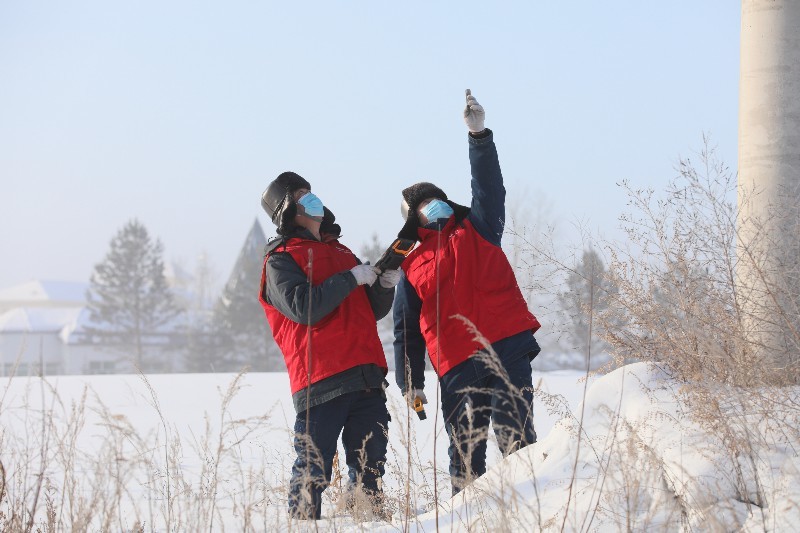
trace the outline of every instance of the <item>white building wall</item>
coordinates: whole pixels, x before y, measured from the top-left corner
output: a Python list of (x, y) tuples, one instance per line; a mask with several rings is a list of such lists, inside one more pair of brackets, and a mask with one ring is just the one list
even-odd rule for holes
[(45, 375), (51, 375), (64, 373), (63, 360), (63, 344), (57, 332), (39, 333), (17, 332), (5, 332), (0, 335), (0, 376), (7, 376), (12, 375), (21, 376), (38, 375), (43, 363)]

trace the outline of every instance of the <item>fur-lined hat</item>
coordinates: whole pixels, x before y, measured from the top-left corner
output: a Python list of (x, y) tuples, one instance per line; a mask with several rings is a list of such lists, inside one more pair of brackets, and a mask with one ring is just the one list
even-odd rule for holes
[(404, 189), (402, 192), (403, 199), (401, 203), (401, 214), (406, 222), (397, 237), (415, 240), (419, 240), (417, 229), (420, 224), (417, 209), (422, 202), (429, 198), (437, 198), (447, 203), (453, 209), (457, 222), (463, 220), (470, 212), (469, 208), (448, 200), (446, 193), (434, 184), (427, 182), (420, 182)]
[(298, 211), (293, 196), (293, 192), (303, 188), (311, 190), (311, 184), (299, 175), (293, 172), (283, 172), (276, 179), (272, 181), (262, 195), (261, 200), (262, 207), (275, 225), (279, 234), (286, 235), (291, 232), (294, 226), (293, 220)]
[(326, 234), (328, 237), (338, 239), (341, 235), (341, 229), (340, 225), (335, 223), (335, 215), (328, 208), (323, 206), (324, 214), (319, 230), (321, 234)]

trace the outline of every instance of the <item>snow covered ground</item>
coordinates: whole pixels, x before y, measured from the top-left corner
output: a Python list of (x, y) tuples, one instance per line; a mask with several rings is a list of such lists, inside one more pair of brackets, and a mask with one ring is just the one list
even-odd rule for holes
[[(392, 419), (385, 488), (396, 504), (393, 522), (359, 523), (337, 509), (336, 496), (343, 488), (336, 482), (327, 492), (323, 520), (316, 524), (287, 522), (285, 507), (287, 481), (293, 457), (290, 432), (294, 415), (285, 373), (212, 374), (72, 376), (2, 379), (0, 454), (6, 473), (6, 496), (0, 508), (5, 515), (33, 507), (39, 479), (43, 479), (36, 523), (61, 522), (67, 530), (91, 523), (89, 529), (134, 530), (197, 530), (311, 530), (437, 531), (437, 527), (446, 531), (624, 530), (748, 530), (793, 531), (800, 522), (800, 463), (797, 425), (776, 423), (774, 417), (731, 409), (731, 417), (740, 416), (742, 424), (726, 424), (746, 432), (748, 448), (730, 445), (737, 430), (715, 431), (691, 418), (679, 398), (679, 387), (655, 367), (639, 363), (589, 381), (584, 403), (584, 375), (574, 371), (537, 372), (535, 414), (539, 442), (502, 461), (495, 445), (490, 445), (488, 473), (450, 501), (446, 436), (431, 404), (427, 422), (409, 416), (395, 386), (389, 388)], [(779, 403), (796, 413), (800, 393), (790, 389)], [(436, 399), (435, 379), (429, 376), (426, 395)], [(438, 497), (434, 497), (434, 456)]]

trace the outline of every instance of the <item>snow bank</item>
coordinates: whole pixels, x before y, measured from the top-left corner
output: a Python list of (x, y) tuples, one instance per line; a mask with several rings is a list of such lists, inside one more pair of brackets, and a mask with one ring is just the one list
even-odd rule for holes
[[(720, 388), (708, 401), (717, 404), (720, 419), (699, 419), (688, 412), (681, 386), (653, 365), (633, 364), (585, 384), (577, 371), (536, 374), (535, 415), (539, 442), (503, 460), (490, 440), (489, 472), (451, 501), (447, 468), (447, 438), (435, 409), (436, 380), (429, 374), (425, 392), (431, 400), (427, 421), (408, 418), (396, 387), (389, 388), (392, 419), (385, 489), (396, 505), (393, 523), (358, 523), (335, 507), (336, 485), (327, 490), (322, 522), (300, 525), (300, 530), (437, 531), (437, 518), (432, 509), (438, 500), (438, 530), (462, 531), (709, 530), (793, 531), (800, 520), (800, 423), (800, 389), (738, 391)], [(208, 529), (209, 520), (227, 530), (299, 530), (286, 517), (286, 487), (292, 461), (291, 428), (294, 417), (286, 374), (252, 373), (238, 379), (232, 374), (194, 374), (138, 376), (61, 376), (45, 383), (26, 377), (0, 381), (1, 440), (8, 484), (6, 501), (20, 499), (37, 478), (42, 449), (50, 458), (45, 473), (54, 488), (48, 497), (65, 498), (73, 481), (73, 494), (86, 497), (112, 491), (124, 483), (124, 491), (112, 501), (117, 529), (131, 529), (139, 520), (163, 529), (172, 508), (171, 524), (181, 530)], [(406, 514), (405, 491), (408, 486), (410, 497)], [(101, 468), (114, 463), (115, 473)]]
[[(652, 364), (633, 364), (600, 378), (589, 388), (584, 401), (573, 415), (563, 418), (547, 436), (496, 465), (488, 473), (440, 509), (439, 527), (451, 531), (618, 530), (678, 530), (687, 525), (691, 530), (749, 530), (794, 531), (800, 521), (800, 462), (797, 424), (777, 424), (774, 417), (746, 409), (748, 401), (739, 401), (728, 391), (729, 406), (722, 408), (729, 416), (724, 420), (699, 422), (687, 413), (680, 386)], [(418, 517), (412, 531), (436, 531), (436, 516), (431, 512)], [(769, 392), (782, 398), (779, 404), (798, 409), (798, 389)], [(735, 445), (725, 439), (745, 437)], [(540, 398), (557, 407), (552, 399)]]

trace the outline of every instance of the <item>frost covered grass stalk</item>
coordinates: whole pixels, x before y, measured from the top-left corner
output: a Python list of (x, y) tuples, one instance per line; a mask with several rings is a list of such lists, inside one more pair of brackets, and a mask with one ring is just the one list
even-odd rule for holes
[[(468, 468), (464, 479), (456, 480), (463, 490), (450, 501), (450, 522), (467, 527), (495, 531), (540, 530), (542, 526), (535, 466), (530, 460), (524, 463), (530, 482), (529, 486), (534, 494), (532, 498), (520, 494), (513, 485), (507, 483), (504, 475), (496, 476), (497, 483), (485, 483), (479, 487), (475, 486), (476, 474)], [(462, 391), (467, 394), (487, 394), (495, 396), (496, 408), (509, 410), (507, 412), (521, 421), (533, 416), (532, 412), (525, 414), (519, 410), (525, 401), (524, 392), (513, 384), (505, 368), (490, 343), (468, 318), (459, 315), (452, 317), (463, 322), (471, 337), (482, 346), (482, 351), (474, 356), (482, 361), (493, 376), (502, 382), (506, 393), (498, 390), (469, 387)], [(474, 409), (467, 409), (466, 435), (459, 435), (459, 445), (456, 450), (464, 464), (470, 465), (477, 448), (482, 441), (491, 440), (497, 445), (502, 455), (510, 455), (520, 450), (522, 437), (516, 427), (499, 426), (492, 422), (493, 434), (489, 435), (489, 427), (478, 427), (474, 425), (476, 415), (491, 416), (491, 412), (478, 412)], [(530, 511), (524, 515), (536, 517), (532, 522), (521, 523), (517, 512), (524, 508)], [(476, 491), (489, 504), (470, 505)], [(456, 424), (457, 420), (445, 420), (445, 425)], [(456, 511), (454, 505), (460, 502), (462, 506)], [(495, 468), (502, 468), (502, 464)]]
[(172, 520), (172, 509), (173, 499), (171, 495), (170, 467), (169, 430), (156, 393), (146, 376), (140, 370), (139, 375), (146, 387), (150, 396), (150, 404), (156, 412), (161, 423), (164, 433), (164, 469), (165, 467), (164, 477), (165, 503), (166, 526), (167, 530), (171, 530)]
[[(682, 159), (676, 169), (678, 174), (663, 194), (637, 189), (623, 181), (632, 211), (621, 218), (628, 242), (600, 244), (609, 264), (601, 288), (610, 305), (598, 311), (586, 306), (581, 310), (611, 349), (615, 360), (602, 371), (637, 360), (654, 364), (681, 385), (674, 397), (686, 408), (685, 417), (714, 437), (716, 445), (703, 452), (716, 472), (725, 472), (724, 482), (698, 490), (692, 479), (699, 472), (660, 463), (655, 454), (648, 455), (649, 443), (640, 434), (643, 429), (623, 426), (614, 413), (607, 413), (615, 430), (603, 456), (603, 471), (595, 491), (592, 514), (584, 524), (566, 522), (563, 514), (561, 528), (589, 529), (598, 513), (619, 512), (619, 527), (638, 528), (644, 516), (654, 517), (658, 512), (643, 513), (633, 495), (641, 492), (642, 477), (621, 467), (629, 460), (660, 473), (664, 492), (674, 494), (679, 507), (659, 516), (658, 524), (677, 513), (684, 525), (728, 529), (742, 526), (742, 516), (756, 516), (764, 530), (773, 528), (778, 498), (771, 450), (796, 450), (800, 445), (800, 435), (796, 435), (800, 416), (796, 386), (800, 378), (800, 333), (796, 303), (800, 289), (798, 264), (777, 264), (766, 253), (774, 228), (797, 227), (798, 209), (766, 220), (748, 220), (750, 234), (741, 237), (741, 214), (757, 190), (739, 196), (739, 204), (730, 199), (736, 190), (736, 176), (717, 158), (707, 138), (697, 160)], [(566, 276), (582, 275), (579, 269), (560, 257), (556, 250), (536, 246), (534, 253)], [(623, 509), (606, 506), (621, 489), (626, 492)], [(675, 420), (676, 431), (686, 429), (683, 421)], [(739, 275), (744, 262), (750, 277)], [(800, 501), (790, 500), (790, 508), (796, 508)]]
[(384, 490), (388, 498), (396, 500), (401, 511), (398, 517), (402, 531), (409, 531), (414, 523), (415, 516), (421, 511), (427, 510), (421, 507), (426, 502), (434, 501), (431, 489), (433, 485), (432, 479), (435, 474), (432, 463), (424, 461), (419, 455), (418, 449), (415, 445), (416, 437), (415, 415), (412, 410), (409, 403), (404, 401), (401, 405), (391, 405), (390, 410), (395, 418), (400, 420), (399, 441), (389, 439), (388, 447), (395, 461), (386, 464), (387, 474), (392, 474), (394, 478), (402, 480), (402, 485), (394, 487), (384, 485)]
[[(170, 425), (160, 409), (156, 392), (146, 377), (142, 378), (160, 422), (161, 430), (144, 434), (126, 416), (118, 414), (87, 386), (78, 398), (66, 404), (45, 377), (26, 378), (23, 406), (2, 405), (0, 413), (5, 421), (16, 418), (25, 433), (11, 432), (8, 425), (0, 429), (0, 442), (3, 452), (3, 484), (0, 493), (0, 530), (5, 531), (199, 531), (226, 527), (217, 520), (224, 512), (229, 527), (233, 516), (241, 531), (265, 530), (266, 519), (258, 519), (273, 490), (282, 493), (281, 504), (285, 502), (285, 487), (268, 485), (273, 473), (266, 469), (267, 458), (249, 463), (257, 465), (243, 468), (245, 458), (239, 447), (250, 437), (273, 430), (267, 415), (242, 419), (231, 418), (230, 403), (241, 387), (241, 374), (236, 377), (222, 396), (219, 425), (213, 433), (210, 424), (194, 445), (203, 461), (199, 470), (185, 467), (184, 445), (175, 429), (163, 434)], [(225, 484), (230, 489), (220, 494), (220, 479), (233, 480), (238, 473), (239, 483)], [(93, 420), (92, 426), (87, 428), (87, 419)]]
[[(421, 513), (434, 511), (426, 529), (489, 531), (701, 530), (782, 530), (782, 515), (800, 516), (800, 472), (789, 458), (800, 454), (800, 393), (796, 386), (798, 345), (787, 344), (782, 353), (765, 354), (762, 346), (753, 346), (752, 321), (743, 302), (757, 295), (745, 292), (735, 272), (739, 260), (761, 261), (755, 251), (736, 249), (738, 207), (727, 200), (735, 180), (707, 147), (701, 154), (699, 166), (683, 160), (665, 198), (626, 186), (635, 212), (622, 218), (629, 237), (627, 245), (607, 244), (602, 248), (609, 265), (600, 288), (611, 303), (602, 309), (588, 298), (589, 351), (596, 336), (610, 344), (616, 360), (601, 372), (590, 372), (594, 351), (587, 352), (586, 378), (631, 361), (644, 361), (670, 377), (669, 390), (650, 390), (637, 397), (644, 384), (624, 375), (614, 391), (620, 395), (597, 412), (573, 412), (563, 396), (534, 388), (534, 405), (560, 420), (556, 428), (570, 437), (549, 448), (543, 440), (488, 468), (493, 475), (476, 479), (468, 473), (464, 490), (451, 500), (448, 471), (433, 459), (422, 459), (416, 442), (419, 423), (409, 404), (389, 405), (398, 439), (389, 439), (392, 461), (386, 465), (387, 475), (403, 482), (383, 486), (396, 530), (415, 531), (422, 527)], [(221, 396), (221, 413), (190, 444), (201, 461), (197, 469), (185, 464), (185, 443), (158, 407), (151, 387), (151, 408), (159, 412), (160, 431), (146, 434), (87, 389), (78, 400), (65, 405), (45, 378), (28, 378), (29, 407), (12, 410), (0, 396), (0, 417), (22, 419), (26, 433), (14, 434), (1, 427), (0, 529), (11, 531), (157, 530), (192, 531), (224, 527), (244, 531), (373, 529), (376, 525), (366, 506), (325, 516), (320, 524), (289, 520), (285, 512), (290, 458), (274, 458), (266, 448), (255, 456), (242, 447), (264, 431), (274, 431), (268, 416), (237, 420), (229, 407), (242, 386), (240, 374)], [(786, 301), (792, 283), (775, 284), (772, 273), (762, 272), (766, 289), (758, 294), (776, 311), (774, 323), (794, 324), (796, 311)], [(536, 249), (535, 255), (563, 274), (581, 272), (551, 250)], [(326, 511), (348, 496), (337, 464), (333, 484), (325, 493)], [(90, 415), (98, 419), (100, 444), (88, 452), (81, 445)], [(475, 328), (470, 331), (487, 349), (484, 359), (502, 380), (505, 371)], [(661, 403), (677, 406), (634, 421), (631, 412)], [(664, 448), (662, 427), (669, 427), (675, 442)], [(622, 399), (629, 393), (644, 405), (625, 406)], [(433, 435), (439, 440), (448, 438), (440, 420)], [(567, 457), (563, 471), (551, 472), (561, 455)], [(564, 500), (542, 499), (561, 487)], [(473, 444), (486, 435), (475, 431)], [(547, 484), (540, 482), (549, 467)]]
[[(593, 331), (592, 329), (594, 316), (594, 265), (592, 262), (589, 278), (589, 302), (587, 307), (588, 323), (587, 340), (586, 369), (587, 375), (591, 367), (591, 351)], [(569, 507), (572, 496), (573, 486), (577, 471), (580, 454), (580, 445), (582, 439), (578, 439), (578, 446), (575, 455), (569, 487), (569, 492), (567, 502), (567, 509)], [(582, 428), (585, 414), (585, 402), (582, 402), (582, 406), (580, 416), (579, 427)], [(588, 384), (588, 380), (584, 381), (583, 397), (585, 401)], [(561, 527), (563, 531), (566, 524), (567, 514), (565, 511)]]
[[(267, 415), (242, 419), (235, 417), (230, 407), (243, 385), (244, 374), (237, 375), (220, 393), (219, 416), (212, 420), (206, 413), (204, 429), (193, 428), (188, 437), (176, 427), (184, 421), (168, 419), (151, 376), (140, 375), (141, 391), (135, 394), (143, 399), (158, 425), (145, 427), (121, 413), (94, 389), (85, 385), (77, 396), (65, 401), (48, 377), (11, 378), (0, 399), (0, 416), (6, 422), (0, 429), (3, 483), (0, 493), (0, 531), (157, 531), (197, 531), (231, 527), (245, 531), (262, 531), (278, 528), (293, 532), (317, 526), (303, 521), (290, 521), (285, 513), (291, 458), (278, 456), (265, 446), (253, 453), (252, 444), (277, 427), (289, 428), (288, 420), (276, 423)], [(432, 492), (433, 479), (447, 472), (435, 472), (429, 460), (421, 459), (414, 445), (413, 426), (417, 418), (407, 405), (391, 407), (394, 421), (405, 415), (408, 432), (403, 443), (390, 442), (391, 447), (404, 446), (406, 452), (394, 456), (407, 458), (385, 466), (398, 479), (407, 479), (405, 487), (384, 484), (387, 508), (398, 518), (405, 501), (405, 530), (413, 530), (415, 516), (443, 497)], [(326, 504), (322, 530), (341, 529), (343, 524), (375, 523), (370, 502), (356, 497), (353, 506), (331, 515)], [(325, 501), (345, 501), (346, 492), (340, 485), (325, 492)], [(5, 398), (12, 385), (22, 385), (23, 391), (10, 405)]]
[[(798, 311), (794, 306), (800, 287), (797, 283), (798, 265), (775, 265), (768, 260), (763, 243), (771, 240), (770, 228), (791, 221), (775, 220), (751, 220), (752, 226), (764, 230), (752, 237), (742, 235), (737, 221), (746, 205), (738, 205), (729, 198), (736, 189), (736, 175), (718, 160), (707, 142), (696, 164), (690, 159), (682, 160), (677, 168), (678, 174), (661, 196), (623, 184), (635, 211), (621, 218), (629, 240), (626, 247), (605, 246), (610, 259), (609, 278), (618, 291), (614, 313), (626, 320), (626, 328), (605, 328), (606, 335), (620, 357), (661, 362), (669, 367), (674, 374), (689, 383), (724, 383), (740, 387), (779, 386), (797, 383), (799, 374), (800, 336), (797, 331)], [(782, 325), (787, 333), (781, 345), (763, 344), (758, 332), (771, 332)], [(743, 263), (753, 275), (745, 280), (738, 274)], [(600, 317), (608, 327), (611, 315)], [(786, 218), (796, 219), (798, 212), (792, 212)]]
[[(141, 375), (142, 395), (157, 424), (145, 427), (123, 415), (87, 385), (78, 396), (66, 402), (46, 378), (14, 378), (25, 387), (10, 406), (3, 404), (2, 419), (9, 422), (0, 429), (5, 483), (0, 494), (0, 531), (215, 531), (219, 530), (264, 531), (279, 529), (287, 531), (333, 530), (381, 521), (371, 499), (357, 489), (354, 493), (338, 481), (325, 492), (322, 523), (292, 520), (286, 513), (292, 458), (258, 442), (274, 440), (267, 437), (278, 428), (288, 432), (288, 421), (274, 421), (267, 415), (244, 418), (234, 416), (231, 404), (243, 388), (244, 374), (237, 375), (220, 393), (219, 416), (211, 419), (206, 413), (204, 430), (181, 434), (177, 426), (183, 421), (169, 420), (152, 379)], [(386, 487), (386, 509), (397, 514), (402, 491), (393, 486)], [(422, 460), (408, 465), (414, 469)], [(9, 423), (14, 417), (22, 423)], [(312, 458), (319, 454), (312, 449)]]

